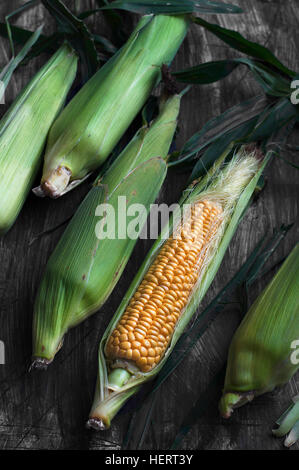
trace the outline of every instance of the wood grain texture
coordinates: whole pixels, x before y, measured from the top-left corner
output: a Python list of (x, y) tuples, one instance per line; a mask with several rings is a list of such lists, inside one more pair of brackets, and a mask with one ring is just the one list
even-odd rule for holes
[[(151, 245), (151, 241), (139, 241), (127, 267), (112, 296), (98, 313), (68, 334), (63, 349), (47, 373), (28, 373), (31, 350), (31, 331), (33, 302), (40, 279), (48, 258), (64, 230), (64, 226), (37, 238), (43, 231), (56, 227), (73, 214), (90, 186), (87, 183), (58, 201), (42, 200), (30, 195), (15, 226), (6, 236), (0, 239), (0, 339), (6, 344), (6, 366), (0, 366), (0, 449), (119, 449), (135, 404), (130, 402), (125, 411), (115, 419), (112, 429), (99, 435), (84, 428), (92, 401), (97, 370), (97, 354), (98, 342), (140, 264)], [(153, 418), (143, 446), (148, 449), (168, 449), (186, 413), (224, 361), (232, 335), (238, 323), (238, 311), (228, 308), (217, 319), (174, 373), (160, 389), (153, 414)], [(202, 310), (240, 266), (263, 234), (282, 224), (296, 223), (271, 260), (269, 267), (288, 253), (298, 239), (298, 173), (277, 158), (267, 170), (267, 185), (262, 196), (252, 205), (237, 232), (216, 278), (198, 312)], [(237, 411), (228, 423), (219, 418), (216, 401), (212, 403), (182, 443), (182, 447), (188, 449), (282, 449), (282, 441), (271, 436), (272, 424), (289, 404), (291, 397), (299, 393), (299, 374), (289, 384), (273, 394), (263, 396)], [(295, 69), (299, 63), (298, 3), (294, 1), (234, 0), (247, 12), (241, 15), (208, 16), (208, 20), (236, 30), (251, 39), (267, 45), (289, 67)], [(247, 69), (241, 68), (220, 83), (193, 88), (183, 100), (180, 124), (180, 133), (177, 140), (178, 147), (210, 118), (260, 91)], [(209, 33), (194, 25), (172, 66), (174, 70), (209, 60), (239, 56)], [(15, 19), (15, 23), (33, 30), (43, 21), (47, 34), (54, 29), (53, 21), (41, 6), (37, 6)], [(187, 175), (171, 171), (158, 199), (167, 203), (176, 202), (186, 183)], [(6, 95), (8, 105), (46, 58), (41, 57), (16, 73)], [(25, 2), (16, 0), (0, 4), (1, 22), (7, 13)], [(90, 20), (90, 27), (97, 32), (108, 32), (99, 15)], [(94, 0), (64, 1), (70, 8), (95, 6)], [(7, 42), (1, 39), (0, 66), (4, 65), (10, 53)], [(270, 279), (266, 278), (250, 291), (253, 300)], [(292, 161), (299, 161), (296, 153), (286, 152), (285, 156)], [(298, 145), (298, 127), (291, 137), (291, 143)]]

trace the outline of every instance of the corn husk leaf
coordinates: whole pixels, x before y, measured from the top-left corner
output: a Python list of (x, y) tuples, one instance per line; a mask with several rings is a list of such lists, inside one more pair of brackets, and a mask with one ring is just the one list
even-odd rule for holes
[(240, 7), (222, 2), (211, 1), (207, 0), (154, 0), (156, 1), (149, 0), (145, 1), (135, 0), (125, 1), (127, 0), (116, 0), (101, 8), (104, 10), (109, 9), (120, 9), (142, 14), (164, 14), (168, 15), (173, 14), (180, 14), (197, 12), (202, 14), (227, 13), (231, 14), (236, 13), (242, 13), (242, 9)]
[[(43, 53), (53, 54), (61, 46), (65, 39), (65, 33), (57, 31), (48, 36), (43, 34), (42, 33), (31, 49), (23, 59), (20, 65), (25, 65), (33, 58), (38, 56)], [(110, 56), (117, 52), (117, 47), (105, 37), (97, 34), (91, 34), (92, 39), (99, 49), (99, 61), (104, 62), (110, 58)], [(12, 32), (14, 43), (17, 44), (24, 45), (29, 40), (32, 35), (32, 32), (23, 28), (11, 25), (10, 27)], [(5, 23), (0, 23), (0, 37), (8, 38), (7, 28)], [(76, 32), (72, 36), (76, 37)], [(71, 35), (67, 35), (69, 39)]]
[(193, 17), (193, 22), (205, 28), (231, 47), (241, 52), (258, 60), (272, 68), (278, 73), (290, 78), (294, 78), (297, 73), (284, 66), (268, 48), (245, 38), (238, 32), (210, 23), (199, 17)]
[(290, 81), (286, 79), (276, 72), (272, 70), (267, 66), (256, 60), (242, 57), (243, 58), (237, 58), (210, 62), (191, 67), (182, 71), (174, 73), (174, 75), (178, 81), (185, 83), (200, 84), (206, 84), (214, 82), (224, 78), (234, 71), (239, 65), (246, 65), (253, 73), (257, 81), (262, 87), (266, 94), (277, 97), (284, 97), (289, 96), (291, 92), (290, 87)]
[[(189, 166), (193, 167), (194, 163), (198, 158), (206, 147), (211, 144), (222, 136), (226, 135), (236, 129), (236, 132), (242, 125), (246, 130), (248, 125), (253, 129), (261, 112), (265, 110), (269, 104), (265, 96), (258, 95), (252, 98), (230, 108), (220, 115), (209, 120), (200, 131), (195, 134), (186, 142), (181, 151), (173, 154), (170, 159), (169, 166), (177, 166), (182, 167)], [(206, 162), (201, 174), (202, 175), (210, 168), (217, 157), (217, 154), (212, 162)]]
[[(112, 32), (112, 36), (115, 43), (118, 47), (121, 47), (127, 39), (127, 34), (124, 28), (124, 21), (122, 17), (119, 13), (114, 10), (101, 10), (102, 14), (109, 25)], [(108, 1), (104, 0), (96, 0), (96, 3), (99, 8), (94, 9), (90, 10), (84, 11), (78, 16), (81, 20), (82, 19), (86, 18), (98, 12), (101, 7), (108, 5)]]
[(35, 4), (36, 4), (38, 0), (29, 0), (23, 5), (19, 7), (5, 16), (5, 27), (7, 35), (7, 37), (9, 40), (12, 53), (13, 57), (15, 54), (14, 47), (14, 43), (12, 37), (12, 28), (10, 24), (10, 19), (15, 16), (24, 11), (30, 8)]
[(241, 143), (251, 143), (260, 141), (263, 148), (269, 148), (269, 139), (272, 139), (273, 148), (276, 147), (275, 154), (279, 157), (277, 151), (277, 147), (281, 140), (280, 134), (283, 132), (288, 136), (298, 118), (298, 108), (292, 104), (288, 98), (281, 98), (273, 103), (269, 103), (265, 98), (258, 96), (228, 110), (221, 115), (212, 119), (204, 126), (200, 132), (193, 135), (178, 154), (178, 152), (171, 156), (170, 166), (177, 166), (182, 169), (193, 167), (190, 180), (199, 178), (212, 166), (219, 154), (223, 151), (230, 141), (235, 141)]
[[(221, 137), (223, 142), (232, 131), (232, 139), (237, 139), (238, 133), (243, 142), (254, 142), (260, 140), (264, 144), (267, 139), (284, 125), (298, 118), (298, 108), (290, 102), (291, 86), (291, 80), (296, 77), (296, 73), (285, 67), (268, 48), (246, 39), (240, 33), (210, 23), (200, 18), (193, 17), (193, 21), (207, 29), (231, 47), (250, 56), (210, 62), (199, 65), (174, 73), (175, 78), (185, 83), (197, 83), (202, 84), (215, 82), (227, 76), (241, 64), (249, 67), (256, 79), (262, 87), (266, 94), (271, 95), (277, 99), (263, 102), (257, 97), (252, 99), (251, 106), (246, 102), (232, 108), (216, 118), (209, 121), (200, 132), (195, 134), (187, 143), (180, 152), (173, 152), (171, 166), (178, 166), (183, 169), (192, 167), (195, 175), (202, 165), (198, 162), (198, 168), (193, 167), (194, 161), (200, 157), (204, 149)], [(259, 117), (258, 123), (254, 118)]]

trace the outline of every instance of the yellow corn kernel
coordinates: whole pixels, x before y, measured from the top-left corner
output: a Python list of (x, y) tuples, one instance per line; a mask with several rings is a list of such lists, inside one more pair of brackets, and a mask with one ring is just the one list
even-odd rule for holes
[[(198, 278), (205, 256), (208, 244), (211, 240), (220, 224), (222, 211), (220, 204), (204, 200), (192, 205), (189, 220), (182, 222), (172, 236), (165, 242), (156, 258), (152, 264), (109, 339), (105, 350), (106, 356), (110, 359), (125, 359), (133, 362), (143, 372), (148, 372), (160, 362), (170, 342), (177, 322), (188, 302), (189, 298)], [(117, 337), (121, 342), (122, 336), (125, 341), (118, 346)], [(129, 332), (133, 333), (135, 340), (131, 340)]]

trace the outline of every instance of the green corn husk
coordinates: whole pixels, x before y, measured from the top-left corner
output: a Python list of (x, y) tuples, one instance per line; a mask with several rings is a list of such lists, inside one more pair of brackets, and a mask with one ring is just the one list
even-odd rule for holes
[[(105, 346), (111, 334), (126, 308), (128, 304), (165, 241), (166, 235), (172, 232), (181, 220), (182, 211), (178, 209), (173, 213), (173, 218), (167, 226), (163, 229), (159, 238), (150, 251), (104, 334), (99, 346), (99, 364), (98, 377), (93, 405), (87, 426), (98, 430), (108, 429), (113, 418), (130, 396), (137, 392), (142, 384), (156, 376), (164, 365), (173, 348), (191, 319), (213, 280), (217, 272), (229, 244), (248, 205), (257, 183), (268, 160), (268, 156), (262, 161), (257, 159), (258, 152), (253, 151), (249, 157), (247, 149), (241, 148), (231, 159), (226, 168), (226, 158), (230, 152), (231, 146), (217, 161), (215, 165), (200, 182), (194, 182), (184, 193), (179, 205), (182, 209), (184, 204), (191, 204), (208, 195), (223, 203), (224, 213), (223, 221), (210, 248), (209, 254), (187, 305), (183, 311), (175, 327), (170, 344), (161, 362), (148, 373), (134, 372), (124, 365), (120, 368), (119, 363), (114, 366), (105, 359)], [(253, 167), (251, 172), (246, 167), (251, 155)], [(239, 170), (243, 157), (244, 173)], [(232, 172), (233, 168), (237, 169), (237, 173)]]
[(286, 411), (277, 421), (278, 428), (273, 430), (273, 434), (277, 437), (281, 437), (286, 436), (284, 443), (285, 447), (290, 447), (294, 444), (299, 440), (299, 395), (298, 395), (292, 399), (293, 403)]
[(162, 185), (167, 171), (166, 159), (177, 125), (177, 118), (180, 106), (181, 95), (175, 95), (162, 101), (159, 114), (149, 127), (144, 125), (110, 167), (102, 179), (98, 178), (71, 221), (49, 261), (35, 302), (33, 336), (33, 354), (35, 366), (44, 368), (52, 361), (66, 332), (95, 312), (103, 305), (121, 276), (137, 240), (126, 235), (121, 238), (98, 240), (95, 232), (99, 219), (95, 216), (97, 207), (101, 204), (108, 203), (114, 207), (116, 212), (116, 227), (122, 227), (122, 221), (118, 219), (117, 208), (119, 196), (126, 197), (126, 205), (142, 204), (148, 212)]
[(76, 186), (91, 172), (99, 167), (107, 158), (140, 110), (161, 78), (161, 64), (168, 64), (172, 61), (186, 34), (189, 22), (186, 16), (149, 15), (142, 18), (137, 27), (124, 47), (119, 51), (90, 79), (68, 105), (52, 127), (47, 144), (41, 186), (34, 191), (37, 196), (44, 196), (59, 197)]
[(31, 188), (41, 163), (41, 156), (49, 130), (58, 113), (64, 104), (67, 94), (75, 78), (77, 67), (77, 57), (72, 49), (66, 44), (60, 48), (24, 89), (0, 122), (0, 198), (1, 202), (0, 211), (0, 233), (2, 234), (8, 231), (15, 221), (25, 201), (27, 195)]
[(230, 417), (234, 409), (252, 400), (257, 396), (270, 391), (277, 387), (287, 383), (299, 368), (299, 364), (291, 360), (293, 342), (299, 340), (299, 303), (298, 299), (299, 285), (299, 243), (291, 253), (269, 285), (256, 300), (248, 312), (234, 336), (229, 350), (228, 363), (223, 394), (219, 406), (221, 415), (226, 418)]

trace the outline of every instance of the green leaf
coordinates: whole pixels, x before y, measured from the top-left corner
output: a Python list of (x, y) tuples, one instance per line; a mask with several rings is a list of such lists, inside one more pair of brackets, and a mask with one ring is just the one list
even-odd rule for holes
[(104, 9), (120, 9), (130, 11), (141, 14), (181, 14), (198, 12), (202, 14), (213, 13), (241, 13), (242, 9), (237, 6), (219, 2), (204, 0), (157, 0), (153, 1), (151, 0), (145, 1), (135, 0), (127, 1), (117, 0), (112, 2), (108, 5), (101, 8)]
[(98, 35), (94, 34), (93, 37), (94, 40), (97, 44), (102, 46), (103, 50), (107, 52), (112, 55), (116, 53), (118, 49), (117, 48), (113, 43), (103, 36)]
[(200, 18), (193, 17), (193, 21), (211, 32), (231, 47), (243, 53), (260, 60), (273, 67), (277, 71), (291, 78), (295, 78), (296, 73), (292, 71), (282, 64), (269, 49), (257, 43), (247, 40), (239, 32), (224, 28), (218, 25), (212, 24)]
[(174, 73), (174, 75), (178, 81), (186, 83), (199, 84), (208, 84), (222, 79), (227, 76), (241, 64), (248, 66), (261, 86), (267, 94), (275, 96), (289, 96), (291, 91), (289, 81), (284, 79), (283, 77), (259, 61), (248, 58), (237, 58), (225, 60), (214, 61), (198, 65), (179, 72)]
[(193, 135), (186, 143), (175, 160), (173, 159), (169, 162), (169, 166), (183, 165), (193, 159), (197, 159), (199, 152), (225, 134), (251, 122), (257, 118), (261, 112), (267, 108), (268, 103), (265, 96), (261, 95), (258, 95), (254, 97), (230, 108), (220, 115), (209, 120), (200, 131)]
[(12, 59), (2, 71), (0, 74), (0, 80), (3, 84), (0, 90), (0, 102), (2, 98), (5, 90), (10, 80), (13, 73), (23, 60), (26, 56), (32, 47), (38, 40), (42, 32), (43, 26), (40, 26), (31, 36), (28, 40), (25, 45), (17, 55), (17, 56)]
[(224, 78), (230, 74), (235, 68), (239, 66), (239, 63), (234, 60), (221, 60), (219, 61), (213, 61), (191, 67), (181, 71), (173, 73), (175, 77), (179, 82), (195, 84), (209, 84)]
[(270, 108), (266, 109), (264, 113), (262, 113), (256, 126), (250, 136), (250, 141), (253, 142), (259, 141), (267, 139), (286, 125), (296, 117), (298, 116), (298, 108), (292, 104), (288, 98), (282, 98)]
[(237, 141), (241, 139), (245, 140), (248, 135), (254, 128), (257, 121), (258, 117), (255, 117), (248, 121), (244, 123), (232, 130), (227, 132), (216, 140), (211, 144), (203, 155), (198, 161), (195, 165), (189, 178), (189, 183), (201, 177), (210, 169), (217, 159), (218, 155), (221, 155), (225, 150), (232, 142)]
[[(33, 46), (30, 51), (26, 56), (25, 60), (22, 61), (22, 65), (27, 62), (33, 57), (37, 56), (44, 52), (52, 54), (56, 51), (59, 46), (63, 41), (63, 35), (60, 33), (55, 33), (49, 37), (41, 34), (36, 42)], [(32, 36), (33, 32), (16, 26), (10, 26), (14, 42), (18, 44), (24, 45)], [(9, 37), (6, 25), (5, 23), (0, 23), (0, 36), (7, 38)]]
[(294, 224), (285, 225), (283, 224), (278, 228), (274, 229), (272, 237), (263, 249), (261, 253), (257, 257), (255, 261), (249, 271), (247, 276), (246, 283), (249, 286), (253, 284), (259, 277), (261, 270), (268, 260), (276, 250), (277, 248), (284, 239)]
[(248, 58), (240, 58), (235, 60), (242, 64), (247, 65), (250, 69), (258, 82), (262, 87), (267, 94), (278, 97), (282, 97), (289, 96), (291, 92), (290, 87), (290, 82), (274, 71), (265, 65), (260, 62), (256, 60), (252, 60)]
[(36, 4), (37, 4), (39, 0), (29, 0), (29, 1), (9, 14), (5, 17), (5, 23), (10, 44), (13, 56), (15, 55), (14, 48), (14, 42), (13, 44), (11, 25), (10, 26), (9, 20), (14, 16), (15, 16), (31, 7)]
[[(57, 49), (63, 42), (65, 38), (65, 34), (62, 32), (56, 32), (49, 36), (40, 35), (34, 46), (31, 48), (30, 52), (22, 62), (22, 66), (26, 63), (31, 59), (45, 52), (50, 54), (54, 53)], [(108, 57), (116, 53), (118, 49), (113, 43), (103, 36), (92, 34), (92, 37), (95, 43), (101, 47), (101, 51), (108, 54)], [(23, 45), (27, 40), (29, 40), (33, 33), (31, 31), (21, 28), (15, 26), (11, 26), (12, 35), (15, 43)], [(7, 28), (5, 23), (0, 23), (0, 36), (8, 39), (8, 33)]]
[(84, 22), (76, 17), (60, 0), (41, 0), (43, 4), (56, 20), (58, 25), (59, 31), (65, 34), (79, 54), (82, 62), (82, 74), (84, 82), (88, 80), (97, 70), (99, 66), (99, 62), (97, 53), (94, 42), (94, 39), (92, 35)]

